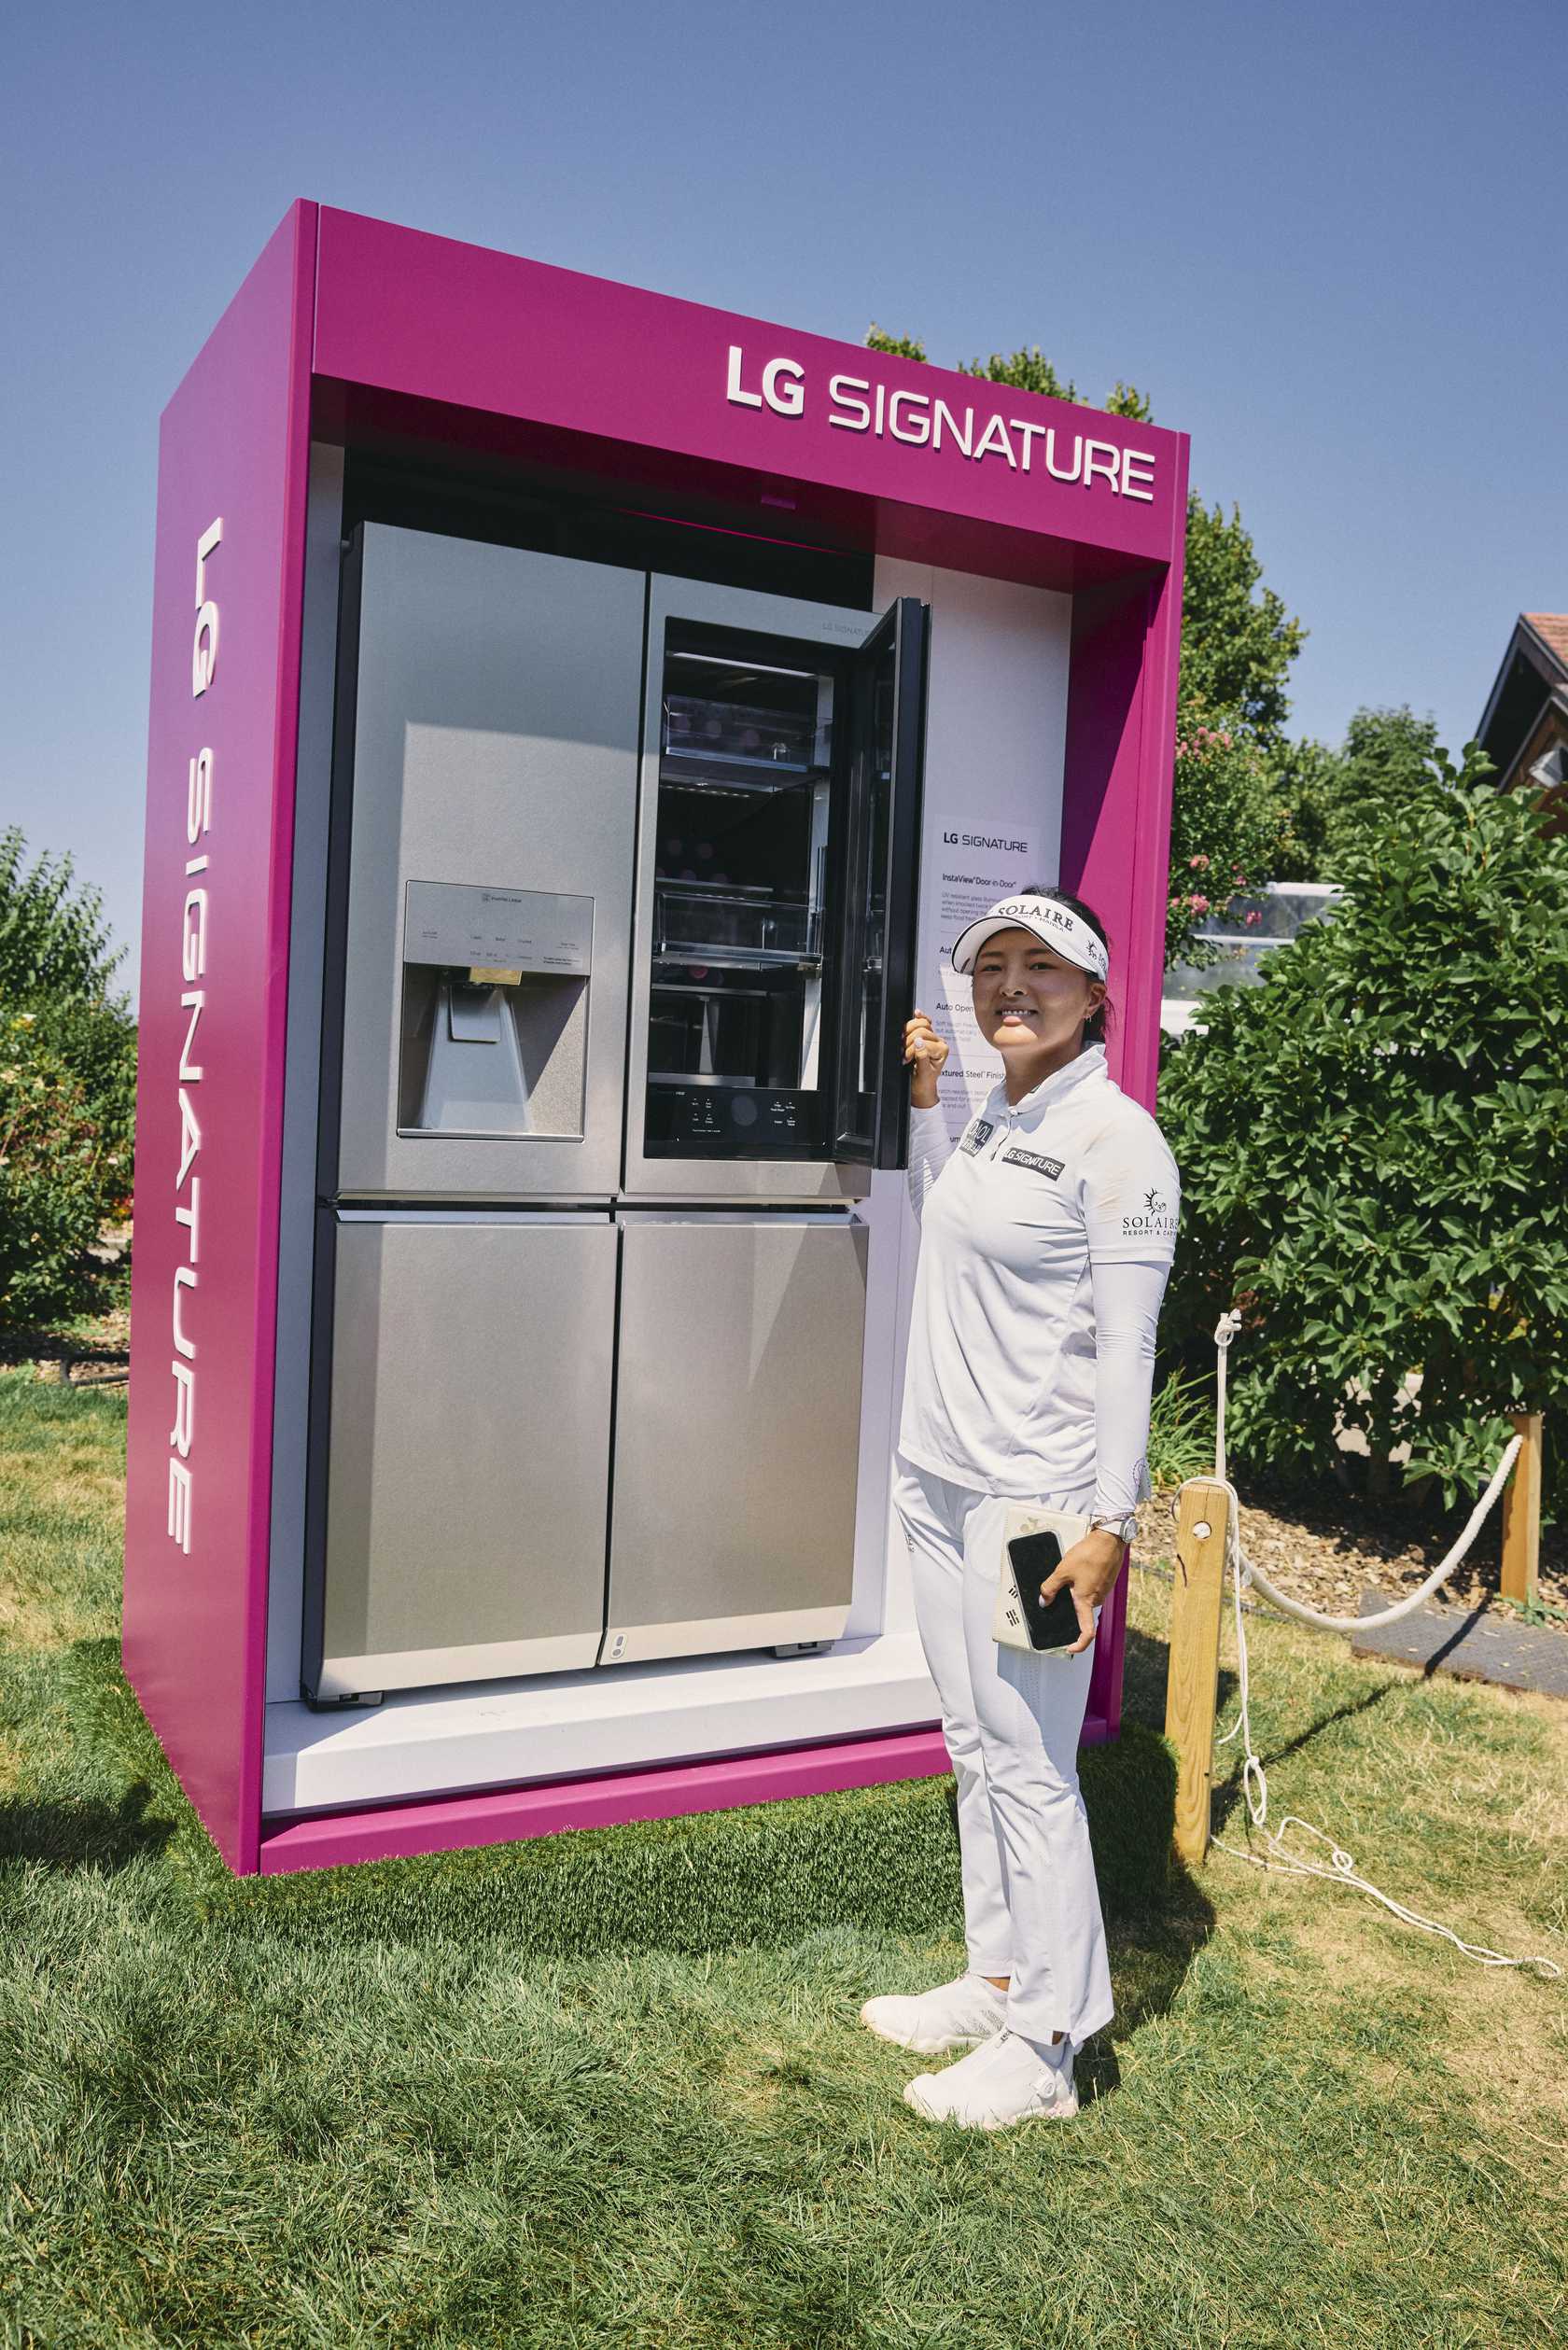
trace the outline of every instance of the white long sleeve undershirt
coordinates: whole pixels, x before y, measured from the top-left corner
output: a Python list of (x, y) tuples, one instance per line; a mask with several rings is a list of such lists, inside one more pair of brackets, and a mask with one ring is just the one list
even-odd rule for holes
[(920, 1218), (927, 1194), (952, 1153), (952, 1144), (941, 1107), (929, 1109), (914, 1107), (910, 1118), (907, 1179), (910, 1197), (917, 1219)]
[(1148, 1490), (1146, 1460), (1158, 1317), (1169, 1271), (1167, 1264), (1139, 1261), (1096, 1262), (1091, 1258), (1096, 1344), (1095, 1419), (1096, 1475), (1094, 1515), (1122, 1517), (1133, 1510)]

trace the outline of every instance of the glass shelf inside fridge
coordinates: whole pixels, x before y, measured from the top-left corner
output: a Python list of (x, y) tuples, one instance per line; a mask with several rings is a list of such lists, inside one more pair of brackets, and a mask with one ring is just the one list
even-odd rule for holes
[(726, 783), (734, 790), (770, 790), (792, 786), (830, 766), (832, 756), (832, 684), (819, 672), (763, 662), (749, 662), (717, 652), (672, 646), (666, 655), (661, 745), (665, 773), (672, 778)]
[(800, 899), (778, 898), (764, 888), (714, 888), (696, 882), (660, 880), (655, 894), (654, 955), (656, 963), (702, 959), (815, 969), (820, 962), (820, 912)]

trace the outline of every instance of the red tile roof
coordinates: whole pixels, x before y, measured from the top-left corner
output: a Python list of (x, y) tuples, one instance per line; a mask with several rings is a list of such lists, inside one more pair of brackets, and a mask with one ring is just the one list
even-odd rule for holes
[(1568, 668), (1568, 614), (1525, 613), (1524, 618), (1566, 668)]

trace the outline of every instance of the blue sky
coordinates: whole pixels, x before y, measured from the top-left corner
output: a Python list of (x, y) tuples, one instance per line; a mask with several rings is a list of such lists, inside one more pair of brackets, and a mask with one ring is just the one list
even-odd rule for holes
[(0, 820), (21, 821), (35, 846), (71, 850), (128, 941), (137, 930), (158, 413), (287, 203), (300, 194), (854, 340), (874, 317), (948, 362), (1035, 341), (1094, 399), (1122, 375), (1150, 392), (1158, 420), (1192, 432), (1195, 484), (1242, 510), (1273, 583), (1312, 631), (1294, 683), (1295, 727), (1335, 740), (1359, 704), (1411, 702), (1456, 745), (1472, 731), (1518, 609), (1568, 608), (1561, 160), (1551, 105), (1566, 46), (1561, 5), (820, 5), (526, 6), (165, 6), (16, 11), (0, 44), (0, 293), (5, 308)]

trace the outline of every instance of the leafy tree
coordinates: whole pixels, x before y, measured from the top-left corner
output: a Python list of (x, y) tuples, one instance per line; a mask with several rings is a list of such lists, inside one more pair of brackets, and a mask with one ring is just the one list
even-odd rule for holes
[[(994, 352), (987, 359), (959, 364), (959, 371), (981, 379), (1071, 402), (1078, 402), (1083, 399), (1071, 379), (1062, 379), (1038, 345), (1030, 345), (1005, 356)], [(1137, 421), (1152, 421), (1152, 404), (1134, 387), (1118, 381), (1103, 405), (1106, 411)], [(921, 345), (898, 345), (907, 356), (925, 358), (926, 353)], [(874, 347), (895, 347), (886, 343)]]
[(111, 991), (120, 954), (114, 949), (98, 892), (77, 885), (71, 860), (42, 857), (27, 866), (23, 835), (12, 827), (0, 832), (0, 1322), (35, 1321), (77, 1310), (103, 1294), (111, 1279), (91, 1252), (105, 1220), (128, 1203), (131, 1186), (136, 1033), (125, 998)]
[(888, 355), (905, 357), (919, 362), (926, 362), (928, 356), (925, 346), (916, 339), (890, 335), (873, 322), (866, 334), (865, 343), (867, 348)]
[(1288, 714), (1287, 678), (1307, 632), (1272, 589), (1261, 586), (1262, 567), (1235, 506), (1227, 519), (1219, 504), (1211, 511), (1196, 494), (1189, 500), (1185, 546), (1181, 690), (1211, 709), (1230, 711), (1266, 746), (1278, 744)]
[[(1167, 962), (1203, 957), (1196, 928), (1209, 914), (1221, 911), (1239, 885), (1228, 877), (1241, 873), (1254, 887), (1272, 876), (1289, 831), (1288, 799), (1270, 772), (1281, 750), (1288, 671), (1307, 633), (1274, 591), (1261, 585), (1261, 565), (1238, 512), (1207, 508), (1196, 493), (1189, 497), (1167, 946)], [(960, 371), (986, 381), (1073, 402), (1082, 398), (1073, 381), (1061, 376), (1037, 344), (971, 362)], [(1118, 382), (1104, 406), (1137, 422), (1152, 420), (1152, 403), (1136, 387)], [(867, 347), (924, 361), (924, 343), (872, 327)]]
[(1431, 760), (1437, 754), (1435, 721), (1430, 717), (1417, 718), (1407, 706), (1397, 708), (1361, 708), (1351, 717), (1342, 748), (1336, 752), (1312, 740), (1285, 746), (1277, 762), (1278, 785), (1286, 815), (1286, 829), (1277, 871), (1278, 877), (1292, 879), (1333, 878), (1337, 845), (1347, 829), (1354, 829), (1363, 809), (1389, 805), (1421, 784)]
[(1073, 382), (1060, 378), (1052, 363), (1036, 345), (1019, 349), (1008, 357), (993, 353), (987, 360), (960, 363), (959, 371), (974, 377), (1055, 399), (1077, 403), (1081, 397)]
[(1342, 753), (1313, 738), (1281, 743), (1271, 758), (1271, 774), (1279, 818), (1279, 833), (1271, 878), (1282, 881), (1313, 881), (1327, 878), (1328, 842), (1337, 828), (1337, 814), (1343, 799)]
[(94, 1116), (84, 1082), (55, 1049), (36, 1014), (11, 1010), (0, 1013), (0, 1324), (38, 1323), (96, 1303), (104, 1285), (104, 1267), (90, 1254), (110, 1203), (129, 1191), (129, 1144), (112, 1149)]
[(122, 951), (115, 951), (98, 891), (75, 887), (72, 859), (41, 856), (30, 869), (24, 869), (25, 837), (14, 825), (0, 831), (0, 997), (21, 1000), (42, 995), (55, 1001), (104, 1001)]
[(1182, 703), (1176, 748), (1166, 939), (1166, 963), (1203, 964), (1218, 951), (1205, 946), (1198, 927), (1269, 873), (1279, 840), (1280, 813), (1273, 772), (1256, 740), (1235, 723), (1209, 723), (1191, 696)]
[[(1311, 925), (1267, 958), (1260, 986), (1221, 990), (1167, 1059), (1160, 1118), (1183, 1172), (1183, 1235), (1164, 1328), (1196, 1367), (1221, 1310), (1239, 1302), (1248, 1329), (1232, 1366), (1236, 1438), (1241, 1458), (1323, 1473), (1339, 1426), (1360, 1427), (1379, 1468), (1403, 1440), (1414, 1443), (1408, 1475), (1435, 1474), (1449, 1502), (1493, 1465), (1514, 1405), (1560, 1413), (1568, 1402), (1568, 1238), (1560, 1209), (1568, 1185), (1568, 836), (1553, 833), (1524, 795), (1498, 795), (1473, 756), (1461, 770), (1437, 752), (1343, 832), (1335, 867), (1345, 894), (1333, 921)], [(1419, 1405), (1401, 1407), (1400, 1390), (1419, 1371)]]

